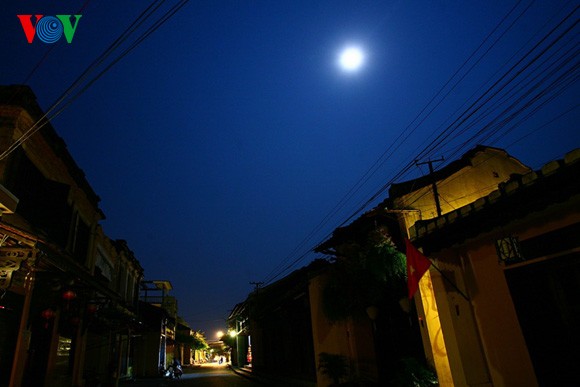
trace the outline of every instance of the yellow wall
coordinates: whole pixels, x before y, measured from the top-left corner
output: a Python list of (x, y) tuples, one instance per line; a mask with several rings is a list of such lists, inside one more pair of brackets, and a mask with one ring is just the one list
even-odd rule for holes
[[(491, 385), (490, 372), (486, 363), (483, 346), (471, 303), (449, 286), (439, 272), (432, 268), (421, 280), (419, 292), (415, 297), (418, 313), (423, 320), (422, 333), (427, 358), (436, 369), (441, 386)], [(530, 169), (500, 150), (489, 148), (475, 154), (468, 165), (448, 177), (437, 182), (442, 215), (471, 203), (497, 189), (498, 185), (508, 180), (513, 173), (526, 174)], [(412, 210), (399, 213), (399, 218), (404, 232), (409, 235), (408, 230), (418, 220), (436, 218), (437, 212), (431, 185), (393, 199), (394, 208)], [(465, 281), (459, 256), (455, 253), (449, 253), (444, 259), (454, 263), (448, 266), (437, 260), (436, 265), (451, 277), (460, 289), (465, 289)], [(495, 297), (510, 298), (503, 291)]]
[(439, 384), (442, 386), (453, 386), (454, 384), (450, 366), (444, 332), (441, 325), (439, 310), (435, 295), (435, 288), (429, 271), (427, 271), (421, 279), (419, 283), (419, 290), (415, 295), (415, 299), (418, 305), (419, 309), (418, 313), (423, 322), (421, 331), (424, 338), (429, 343), (427, 348), (430, 352), (428, 358), (432, 363), (431, 365), (436, 368)]
[[(450, 251), (449, 256), (445, 256), (445, 259), (437, 259), (436, 264), (441, 272), (431, 268), (430, 276), (433, 282), (434, 294), (439, 314), (439, 321), (445, 333), (445, 341), (454, 384), (461, 385), (492, 386), (491, 381), (470, 300), (473, 295), (468, 291), (462, 270), (461, 260), (456, 256), (454, 251)], [(457, 290), (451, 283), (456, 284)], [(435, 258), (442, 258), (438, 254)]]
[[(454, 384), (459, 385), (538, 386), (532, 363), (512, 299), (504, 271), (509, 269), (499, 262), (494, 241), (507, 235), (516, 235), (521, 241), (580, 222), (580, 197), (576, 197), (567, 202), (551, 206), (544, 210), (513, 221), (499, 228), (480, 235), (457, 246), (437, 253), (430, 257), (437, 265), (471, 300), (466, 300), (432, 269), (431, 274), (439, 321), (441, 325)], [(421, 296), (424, 300), (430, 293), (421, 280)], [(534, 261), (520, 263), (516, 265), (530, 265)], [(443, 380), (442, 385), (451, 385)], [(436, 316), (427, 311), (426, 315)], [(430, 335), (434, 335), (429, 325)]]
[[(537, 385), (531, 361), (512, 300), (504, 273), (505, 267), (498, 262), (497, 255), (493, 241), (506, 235), (515, 234), (522, 241), (576, 223), (580, 222), (580, 198), (576, 198), (570, 202), (556, 205), (541, 213), (532, 214), (526, 218), (515, 221), (503, 228), (481, 236), (469, 246), (469, 272), (473, 279), (473, 305), (494, 386), (505, 386), (520, 385), (533, 386)], [(526, 265), (531, 263), (521, 263)]]
[[(447, 178), (437, 181), (437, 188), (440, 198), (442, 215), (473, 202), (497, 189), (498, 184), (508, 180), (513, 173), (526, 173), (531, 170), (515, 159), (507, 156), (503, 151), (492, 149), (487, 149), (474, 155), (471, 163)], [(419, 211), (419, 213), (405, 213), (405, 223), (408, 230), (418, 219), (430, 219), (436, 217), (437, 213), (431, 184), (410, 193), (394, 199), (395, 208), (411, 208)]]
[(479, 332), (487, 360), (488, 369), (494, 386), (510, 386), (519, 385), (532, 386), (537, 385), (532, 365), (521, 330), (502, 267), (498, 262), (496, 250), (494, 245), (469, 246), (468, 262), (470, 274), (473, 279), (473, 283), (470, 287), (471, 302), (479, 328)]
[(314, 347), (318, 386), (328, 386), (332, 381), (318, 369), (318, 355), (323, 352), (343, 355), (349, 359), (352, 376), (358, 379), (377, 382), (378, 377), (372, 332), (372, 321), (355, 321), (351, 319), (332, 323), (327, 320), (324, 314), (322, 306), (322, 290), (327, 279), (323, 274), (311, 279), (309, 287)]

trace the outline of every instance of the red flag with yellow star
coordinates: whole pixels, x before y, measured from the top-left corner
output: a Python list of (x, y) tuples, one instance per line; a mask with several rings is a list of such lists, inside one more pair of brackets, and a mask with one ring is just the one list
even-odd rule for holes
[(408, 288), (408, 296), (410, 300), (418, 288), (418, 284), (421, 278), (430, 267), (431, 263), (425, 256), (414, 247), (409, 239), (405, 239), (406, 247), (407, 270)]

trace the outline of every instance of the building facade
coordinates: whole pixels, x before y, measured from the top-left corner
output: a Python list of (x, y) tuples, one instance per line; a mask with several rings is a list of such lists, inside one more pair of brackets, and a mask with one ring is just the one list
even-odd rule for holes
[(580, 280), (580, 244), (577, 237), (580, 224), (580, 149), (567, 154), (564, 159), (549, 163), (539, 170), (513, 176), (486, 196), (437, 218), (417, 222), (410, 230), (412, 240), (437, 265), (441, 272), (430, 271), (429, 281), (420, 281), (422, 305), (437, 307), (440, 332), (445, 344), (451, 379), (446, 385), (528, 386), (543, 385), (574, 385), (577, 353), (580, 337), (576, 328), (580, 322), (577, 285)]
[(176, 344), (177, 314), (177, 300), (168, 294), (172, 288), (171, 282), (166, 280), (152, 280), (150, 281), (142, 281), (139, 285), (140, 313), (143, 320), (143, 326), (139, 336), (135, 342), (136, 352), (135, 361), (136, 365), (135, 372), (138, 377), (150, 377), (158, 375), (160, 367), (166, 369), (172, 363), (174, 358), (179, 358), (179, 348)]
[(92, 379), (113, 382), (130, 373), (130, 327), (136, 323), (136, 286), (142, 278), (143, 270), (125, 244), (111, 241), (103, 234), (99, 222), (104, 219), (97, 196), (67, 150), (66, 146), (49, 122), (45, 122), (42, 129), (22, 142), (34, 125), (42, 121), (43, 114), (31, 90), (24, 86), (0, 87), (0, 150), (4, 152), (0, 158), (0, 196), (2, 217), (0, 221), (0, 319), (0, 385), (21, 386), (80, 386)]
[[(409, 237), (411, 228), (417, 222), (440, 218), (458, 208), (469, 205), (496, 190), (498, 185), (507, 181), (513, 176), (528, 173), (532, 170), (501, 149), (480, 145), (466, 152), (461, 158), (430, 174), (420, 178), (392, 185), (389, 190), (389, 197), (379, 205), (379, 209), (397, 215), (403, 237)], [(427, 360), (437, 371), (438, 378), (441, 385), (454, 385), (453, 357), (449, 357), (448, 347), (450, 339), (441, 328), (441, 316), (434, 294), (444, 290), (443, 282), (434, 283), (431, 279), (440, 280), (439, 272), (432, 268), (423, 276), (419, 290), (414, 298), (421, 329), (420, 330)], [(482, 362), (481, 358), (475, 350), (471, 362)], [(464, 314), (464, 318), (470, 318), (471, 314)], [(482, 374), (475, 377), (486, 379)]]
[[(373, 312), (374, 353), (369, 361), (357, 361), (358, 365), (368, 364), (368, 370), (375, 370), (376, 376), (367, 372), (371, 379), (387, 384), (393, 376), (389, 364), (397, 364), (397, 357), (418, 357), (413, 351), (401, 352), (399, 348), (413, 346), (417, 349), (423, 348), (427, 363), (435, 370), (441, 386), (464, 385), (492, 385), (492, 372), (488, 366), (477, 322), (469, 296), (463, 289), (460, 275), (443, 262), (439, 271), (435, 266), (425, 274), (411, 306), (401, 297), (399, 310), (392, 302), (383, 304)], [(426, 236), (448, 217), (455, 217), (497, 190), (498, 185), (505, 184), (518, 176), (530, 176), (531, 170), (501, 149), (483, 146), (477, 146), (446, 166), (424, 177), (391, 185), (387, 199), (349, 225), (335, 230), (332, 237), (317, 247), (317, 251), (337, 257), (338, 261), (364, 262), (365, 251), (377, 240), (371, 235), (379, 235), (400, 250), (404, 251), (404, 238), (411, 237), (419, 225)], [(515, 346), (501, 353), (505, 356), (514, 351), (523, 358), (517, 365), (506, 360), (502, 370), (495, 373), (494, 385), (506, 385), (498, 375), (504, 375), (504, 368), (511, 368), (505, 375), (511, 375), (511, 385), (521, 385), (522, 380), (534, 384), (533, 371), (530, 367), (529, 355), (512, 349), (523, 343), (522, 333), (514, 328), (514, 321), (507, 312), (503, 317), (508, 319), (501, 337), (510, 337)], [(317, 327), (316, 322), (324, 319), (313, 319), (313, 329), (328, 334), (339, 327), (335, 325)], [(364, 329), (350, 329), (348, 337), (355, 341), (364, 338)], [(358, 352), (351, 342), (349, 351), (330, 347), (334, 352), (346, 354), (350, 358)], [(407, 313), (411, 328), (397, 324), (402, 309)], [(491, 299), (498, 303), (509, 303), (510, 295), (504, 292)], [(323, 276), (312, 280), (312, 284), (324, 288)], [(500, 321), (494, 314), (491, 306), (487, 318), (493, 321)], [(470, 223), (465, 229), (481, 231), (476, 223)], [(437, 239), (458, 230), (438, 232)], [(464, 324), (453, 324), (459, 314)], [(481, 286), (491, 290), (494, 281)], [(313, 308), (314, 313), (322, 314), (322, 307)], [(388, 292), (395, 295), (400, 291), (392, 287)], [(355, 271), (351, 270), (351, 277), (356, 277)], [(366, 273), (369, 284), (372, 276)], [(341, 341), (332, 339), (335, 346)], [(367, 294), (368, 303), (373, 304)]]

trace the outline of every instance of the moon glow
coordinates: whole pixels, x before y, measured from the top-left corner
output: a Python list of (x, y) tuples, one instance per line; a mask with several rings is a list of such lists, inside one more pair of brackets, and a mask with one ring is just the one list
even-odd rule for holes
[(346, 71), (352, 72), (358, 70), (362, 65), (364, 61), (364, 55), (361, 49), (354, 47), (348, 47), (341, 52), (339, 59), (339, 63), (341, 68)]

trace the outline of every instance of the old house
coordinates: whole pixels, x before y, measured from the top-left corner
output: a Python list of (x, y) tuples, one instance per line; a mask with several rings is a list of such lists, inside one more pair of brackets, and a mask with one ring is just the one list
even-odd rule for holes
[(580, 336), (577, 332), (580, 316), (577, 285), (580, 280), (580, 248), (577, 236), (580, 223), (580, 149), (567, 154), (564, 159), (551, 162), (537, 171), (514, 175), (495, 190), (472, 203), (435, 218), (416, 222), (410, 230), (412, 240), (439, 268), (442, 272), (431, 271), (427, 280), (420, 283), (422, 305), (427, 309), (437, 308), (438, 315), (433, 316), (443, 341), (450, 372), (449, 384), (502, 386), (525, 385), (574, 385), (576, 381), (575, 369)]
[[(391, 185), (388, 198), (377, 207), (397, 215), (403, 237), (409, 236), (409, 230), (417, 221), (437, 218), (460, 207), (472, 203), (496, 190), (498, 185), (509, 180), (512, 175), (528, 173), (531, 169), (501, 149), (479, 145), (468, 151), (464, 155), (432, 173), (419, 178)], [(420, 288), (414, 299), (421, 327), (420, 331), (427, 360), (437, 371), (439, 382), (443, 385), (452, 382), (452, 373), (445, 343), (439, 324), (437, 305), (433, 303), (423, 304), (422, 300), (429, 286)], [(423, 277), (422, 283), (429, 283), (432, 270)]]
[[(392, 185), (387, 199), (349, 225), (335, 230), (331, 238), (317, 247), (317, 251), (331, 256), (334, 260), (316, 268), (303, 268), (251, 294), (232, 319), (248, 321), (246, 329), (251, 338), (253, 371), (282, 375), (291, 359), (302, 358), (290, 366), (293, 373), (312, 383), (326, 384), (331, 382), (321, 370), (320, 354), (340, 355), (347, 360), (348, 371), (341, 380), (388, 384), (395, 378), (401, 357), (414, 358), (423, 357), (436, 372), (440, 385), (490, 385), (499, 386), (551, 384), (572, 385), (574, 352), (579, 343), (575, 328), (579, 321), (576, 284), (579, 279), (576, 230), (579, 218), (578, 173), (580, 151), (575, 151), (535, 172), (501, 149), (478, 145), (458, 159), (424, 177)], [(403, 250), (404, 238), (409, 238), (435, 263), (420, 280), (419, 289), (409, 305), (404, 284), (398, 276), (398, 250)], [(390, 277), (377, 282), (375, 276), (386, 272)], [(390, 262), (392, 267), (375, 265)]]
[(150, 377), (158, 375), (159, 367), (167, 368), (178, 354), (176, 344), (177, 300), (168, 294), (172, 288), (171, 282), (166, 280), (142, 281), (139, 285), (140, 313), (143, 323), (139, 336), (135, 341), (135, 374), (140, 377)]
[(375, 356), (375, 343), (373, 335), (373, 320), (364, 307), (340, 319), (332, 319), (328, 316), (325, 292), (337, 274), (333, 269), (334, 264), (325, 260), (316, 260), (308, 265), (267, 286), (258, 289), (247, 297), (245, 302), (237, 305), (228, 319), (230, 325), (236, 336), (232, 348), (232, 363), (237, 366), (251, 365), (252, 372), (268, 377), (282, 377), (299, 385), (326, 385), (332, 381), (325, 373), (320, 361), (321, 355), (327, 354), (345, 357), (345, 371), (342, 381), (377, 382), (378, 372)]
[[(282, 279), (252, 293), (244, 304), (244, 308), (247, 313), (247, 321), (242, 315), (237, 317), (237, 348), (236, 355), (238, 365), (250, 364), (255, 372), (273, 375), (283, 375), (287, 377), (311, 381), (316, 381), (316, 363), (313, 339), (311, 301), (311, 297), (309, 288), (310, 278), (325, 262), (316, 262), (306, 267), (295, 271)], [(251, 362), (247, 355), (251, 353)]]
[[(0, 86), (0, 196), (2, 216), (0, 223), (0, 308), (2, 328), (0, 334), (0, 385), (40, 386), (45, 385), (64, 386), (81, 385), (90, 378), (113, 381), (130, 371), (128, 336), (125, 329), (134, 319), (134, 285), (142, 278), (142, 269), (126, 248), (109, 241), (102, 233), (99, 223), (105, 217), (99, 206), (99, 199), (69, 153), (64, 142), (56, 133), (50, 122), (42, 121), (43, 114), (30, 88), (23, 86)], [(106, 354), (106, 364), (90, 370), (86, 358), (94, 351)], [(39, 121), (43, 128), (31, 136), (29, 131)], [(107, 320), (107, 325), (97, 324)]]
[(115, 379), (131, 378), (135, 376), (133, 368), (134, 346), (135, 336), (143, 329), (138, 307), (138, 285), (143, 277), (143, 270), (124, 240), (111, 241), (100, 232), (96, 236), (95, 276), (101, 283), (119, 295), (118, 301), (113, 302), (97, 295), (89, 305), (90, 312), (88, 316), (86, 354), (84, 372), (88, 379), (95, 378), (106, 380), (109, 375), (113, 375)]
[[(436, 218), (462, 206), (473, 202), (497, 189), (498, 184), (508, 181), (513, 175), (529, 173), (530, 169), (501, 149), (483, 146), (477, 146), (458, 159), (432, 173), (416, 179), (391, 185), (388, 198), (347, 226), (335, 230), (332, 237), (317, 247), (318, 251), (337, 257), (339, 262), (364, 262), (369, 249), (376, 241), (375, 235), (403, 251), (403, 238), (408, 237), (410, 228), (418, 221)], [(405, 291), (396, 287), (400, 280), (393, 277), (389, 282), (392, 288), (383, 287), (385, 292), (391, 294), (391, 300), (385, 299), (379, 309), (368, 292), (365, 297), (374, 308), (368, 310), (373, 322), (373, 337), (374, 345), (372, 357), (366, 361), (356, 361), (359, 367), (359, 375), (368, 375), (371, 379), (386, 383), (394, 377), (400, 359), (421, 357), (419, 352), (423, 348), (428, 364), (436, 369), (440, 383), (444, 385), (452, 380), (452, 369), (439, 324), (436, 303), (422, 304), (422, 296), (427, 293), (422, 286), (421, 297), (416, 296), (414, 305), (409, 305), (405, 299)], [(364, 336), (364, 327), (359, 327), (357, 335), (349, 334), (361, 340)], [(337, 350), (352, 359), (354, 351)], [(402, 323), (405, 313), (411, 325)], [(428, 272), (422, 282), (428, 282), (430, 277)], [(372, 279), (371, 273), (367, 273), (365, 278)], [(395, 303), (398, 294), (400, 306)], [(401, 350), (411, 347), (416, 350)]]
[[(404, 257), (396, 250), (401, 248), (402, 237), (396, 213), (375, 207), (344, 227), (337, 228), (329, 239), (317, 246), (316, 250), (334, 258), (335, 264), (324, 274), (312, 280), (312, 286), (319, 288), (316, 312), (318, 323), (314, 328), (319, 339), (315, 344), (318, 353), (340, 354), (348, 359), (351, 379), (387, 384), (398, 378), (405, 378), (403, 362), (412, 364), (414, 368), (422, 369), (423, 354), (415, 310), (410, 308), (406, 295), (406, 285), (404, 275), (405, 266)], [(330, 314), (336, 318), (329, 318), (329, 306), (333, 308)]]
[(249, 324), (249, 314), (248, 303), (245, 301), (235, 305), (227, 319), (229, 330), (227, 333), (226, 342), (230, 348), (231, 364), (237, 367), (252, 366), (251, 350), (251, 336), (248, 324)]

